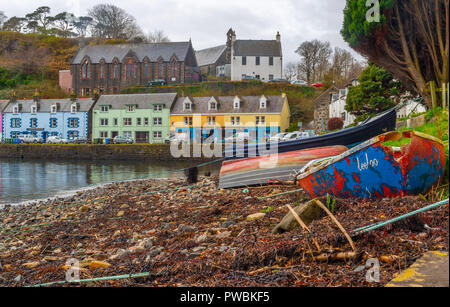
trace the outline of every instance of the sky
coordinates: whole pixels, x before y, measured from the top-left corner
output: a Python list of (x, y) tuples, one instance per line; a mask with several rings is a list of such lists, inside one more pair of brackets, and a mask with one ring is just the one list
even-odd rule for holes
[(0, 0), (0, 9), (8, 16), (23, 16), (40, 6), (50, 6), (52, 16), (63, 11), (71, 12), (78, 16), (85, 16), (90, 8), (97, 4), (106, 3), (113, 4), (122, 8), (135, 17), (139, 25), (146, 34), (157, 29), (163, 30), (172, 41), (186, 41), (191, 39), (196, 50), (225, 44), (227, 31), (231, 26), (235, 31), (238, 39), (274, 39), (278, 30), (281, 35), (283, 47), (284, 63), (301, 59), (294, 52), (302, 42), (314, 39), (330, 41), (332, 47), (337, 46), (351, 51), (358, 59), (363, 60), (348, 45), (341, 37), (340, 32), (343, 21), (343, 10), (345, 6), (346, 0), (223, 0), (73, 0), (20, 0), (16, 1)]

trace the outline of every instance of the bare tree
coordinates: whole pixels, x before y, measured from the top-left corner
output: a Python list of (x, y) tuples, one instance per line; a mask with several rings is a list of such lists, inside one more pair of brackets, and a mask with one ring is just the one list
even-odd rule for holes
[(314, 82), (321, 81), (325, 74), (329, 66), (329, 59), (332, 53), (331, 47), (329, 42), (324, 42), (317, 40), (303, 42), (295, 52), (301, 57), (301, 61), (299, 65), (299, 73), (310, 85)]
[(134, 17), (129, 14), (124, 10), (116, 6), (109, 4), (100, 4), (89, 10), (89, 15), (93, 20), (94, 24), (93, 31), (93, 35), (97, 37), (116, 39), (124, 39), (128, 40), (140, 35), (142, 32), (137, 23)]
[(284, 75), (286, 79), (290, 81), (294, 81), (297, 77), (298, 71), (298, 63), (294, 62), (290, 62), (286, 64), (284, 71)]
[(74, 27), (78, 34), (78, 36), (83, 38), (86, 37), (89, 31), (89, 30), (93, 24), (93, 18), (92, 18), (88, 16), (81, 16), (77, 18), (76, 18), (73, 24)]
[(151, 43), (170, 42), (170, 40), (166, 34), (161, 30), (156, 30), (152, 32), (146, 37), (147, 42)]

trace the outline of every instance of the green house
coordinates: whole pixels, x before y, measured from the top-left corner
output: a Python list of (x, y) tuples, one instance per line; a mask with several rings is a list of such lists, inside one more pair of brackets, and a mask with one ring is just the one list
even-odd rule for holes
[(177, 97), (177, 93), (171, 93), (167, 94), (143, 94), (121, 95), (102, 95), (98, 100), (93, 109), (92, 124), (92, 139), (112, 139), (117, 136), (125, 136), (133, 138), (138, 143), (163, 143), (165, 138), (170, 135), (170, 110)]

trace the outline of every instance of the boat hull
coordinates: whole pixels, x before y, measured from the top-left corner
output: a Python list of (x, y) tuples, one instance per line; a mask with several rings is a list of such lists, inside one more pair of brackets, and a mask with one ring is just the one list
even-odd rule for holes
[(348, 150), (345, 146), (331, 146), (329, 147), (315, 148), (272, 155), (268, 155), (257, 157), (238, 160), (228, 161), (224, 162), (221, 169), (219, 187), (222, 188), (230, 188), (246, 186), (263, 185), (267, 185), (274, 181), (280, 181), (293, 180), (296, 173), (302, 169), (306, 164), (313, 160), (338, 155)]
[[(275, 149), (276, 153), (281, 153), (319, 147), (340, 145), (348, 147), (352, 147), (379, 135), (396, 129), (396, 110), (392, 109), (373, 118), (358, 126), (345, 129), (335, 132), (306, 139), (283, 142), (278, 143)], [(239, 159), (246, 158), (250, 156), (260, 156), (259, 149), (271, 145), (269, 144), (264, 144), (260, 145), (239, 145), (226, 147), (225, 156), (227, 160)]]
[[(374, 138), (318, 166), (312, 166), (298, 177), (298, 184), (313, 198), (324, 196), (328, 194), (338, 198), (379, 198), (400, 197), (411, 195), (425, 194), (444, 176), (445, 168), (445, 153), (443, 144), (435, 138), (415, 132), (407, 132), (402, 134), (394, 132)], [(393, 138), (398, 139), (402, 137), (411, 138), (411, 143), (398, 150), (383, 145), (382, 142)]]

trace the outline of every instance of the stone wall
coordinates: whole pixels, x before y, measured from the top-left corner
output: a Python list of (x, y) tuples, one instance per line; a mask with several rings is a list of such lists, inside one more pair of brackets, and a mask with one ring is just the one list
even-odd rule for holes
[(141, 145), (137, 144), (133, 145), (70, 145), (26, 144), (15, 145), (11, 144), (0, 144), (0, 159), (39, 159), (54, 160), (58, 159), (67, 160), (126, 160), (169, 161), (173, 160), (188, 161), (205, 161), (213, 159), (197, 158), (175, 158), (171, 155), (170, 146), (165, 144), (149, 145)]
[(329, 106), (331, 102), (331, 97), (333, 94), (338, 92), (337, 88), (331, 87), (319, 96), (314, 102), (314, 129), (316, 134), (318, 134), (326, 132), (327, 126), (328, 121), (330, 117), (330, 113)]

